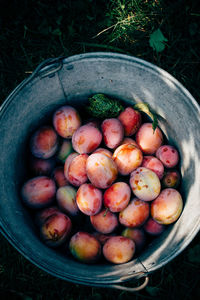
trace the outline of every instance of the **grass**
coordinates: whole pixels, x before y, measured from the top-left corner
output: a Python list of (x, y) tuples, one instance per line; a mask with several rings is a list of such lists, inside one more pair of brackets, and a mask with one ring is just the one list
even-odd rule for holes
[[(0, 20), (0, 101), (3, 102), (6, 97), (40, 62), (49, 57), (68, 56), (79, 53), (94, 51), (111, 51), (130, 54), (151, 62), (166, 70), (179, 80), (191, 93), (200, 104), (200, 55), (199, 51), (200, 33), (200, 12), (198, 6), (198, 0), (155, 1), (135, 0), (59, 0), (55, 1), (45, 0), (35, 1), (31, 0), (11, 1), (1, 1)], [(1, 299), (22, 299), (26, 300), (33, 299), (116, 299), (189, 299), (200, 296), (200, 235), (198, 234), (189, 247), (170, 263), (150, 276), (150, 283), (146, 289), (133, 295), (129, 293), (112, 290), (81, 286), (63, 281), (45, 273), (33, 265), (18, 253), (6, 240), (2, 235), (0, 239), (1, 246), (0, 255), (0, 293)], [(160, 52), (153, 50), (149, 43), (150, 36), (158, 27), (168, 40), (165, 44), (164, 50)]]

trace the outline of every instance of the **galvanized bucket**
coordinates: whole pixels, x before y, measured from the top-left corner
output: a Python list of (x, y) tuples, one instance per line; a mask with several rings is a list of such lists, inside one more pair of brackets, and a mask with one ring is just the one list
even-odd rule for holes
[[(2, 232), (11, 244), (23, 255), (37, 266), (49, 273), (65, 280), (86, 285), (121, 288), (129, 289), (119, 285), (133, 278), (145, 277), (145, 282), (140, 288), (144, 287), (148, 280), (147, 275), (165, 265), (187, 247), (200, 229), (200, 186), (199, 182), (200, 174), (200, 108), (189, 92), (174, 78), (166, 72), (156, 66), (135, 57), (113, 53), (101, 53), (97, 52), (73, 56), (68, 58), (49, 59), (38, 66), (31, 76), (20, 84), (9, 96), (2, 105), (0, 113), (0, 135), (1, 139), (0, 148), (1, 173), (0, 206), (0, 224)], [(72, 260), (60, 253), (45, 246), (37, 237), (35, 227), (20, 199), (20, 190), (25, 174), (25, 159), (28, 136), (39, 124), (43, 124), (59, 106), (66, 104), (78, 106), (85, 104), (89, 96), (96, 93), (103, 93), (123, 100), (130, 104), (138, 102), (147, 102), (159, 114), (159, 125), (171, 144), (175, 145), (179, 150), (181, 158), (181, 167), (182, 179), (181, 190), (184, 200), (184, 209), (181, 216), (175, 224), (171, 226), (158, 238), (153, 241), (140, 256), (127, 263), (120, 265), (104, 264), (86, 265)], [(128, 290), (135, 290), (133, 287)]]

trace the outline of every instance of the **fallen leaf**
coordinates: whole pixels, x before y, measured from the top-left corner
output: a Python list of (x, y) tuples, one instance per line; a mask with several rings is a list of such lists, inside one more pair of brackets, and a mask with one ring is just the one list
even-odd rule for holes
[(162, 52), (165, 48), (165, 42), (169, 41), (168, 40), (163, 34), (160, 29), (155, 30), (151, 35), (150, 33), (150, 36), (149, 43), (152, 48), (157, 52)]

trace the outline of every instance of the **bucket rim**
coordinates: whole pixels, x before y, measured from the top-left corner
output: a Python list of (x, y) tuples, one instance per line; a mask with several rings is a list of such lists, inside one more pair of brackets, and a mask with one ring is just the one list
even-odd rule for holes
[[(63, 56), (50, 59), (47, 59), (43, 61), (38, 65), (33, 73), (16, 86), (14, 90), (9, 94), (3, 102), (0, 107), (0, 117), (3, 111), (8, 103), (15, 95), (17, 93), (30, 81), (36, 77), (40, 77), (39, 76), (40, 71), (44, 71), (50, 69), (51, 65), (57, 62), (61, 62), (63, 64), (69, 64), (73, 62), (80, 61), (88, 58), (93, 59), (101, 58), (103, 59), (107, 58), (112, 59), (120, 59), (127, 62), (136, 63), (149, 69), (155, 72), (160, 76), (168, 79), (175, 84), (182, 93), (189, 98), (193, 105), (200, 115), (200, 106), (197, 101), (188, 90), (184, 87), (185, 86), (181, 83), (173, 76), (167, 71), (156, 65), (151, 62), (145, 60), (131, 55), (118, 53), (114, 52), (87, 52), (85, 53), (77, 54), (67, 57)], [(41, 67), (39, 66), (45, 65), (45, 62), (50, 62), (45, 66)]]

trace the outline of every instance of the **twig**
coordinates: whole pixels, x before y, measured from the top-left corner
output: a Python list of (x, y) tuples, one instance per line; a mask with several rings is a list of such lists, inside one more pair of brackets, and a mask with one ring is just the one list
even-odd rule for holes
[(131, 16), (129, 16), (126, 18), (120, 21), (119, 21), (116, 23), (104, 29), (96, 35), (91, 38), (96, 38), (97, 37), (103, 33), (115, 27), (117, 27), (117, 25), (124, 23), (127, 21), (131, 21), (129, 20), (135, 17), (135, 15)]

